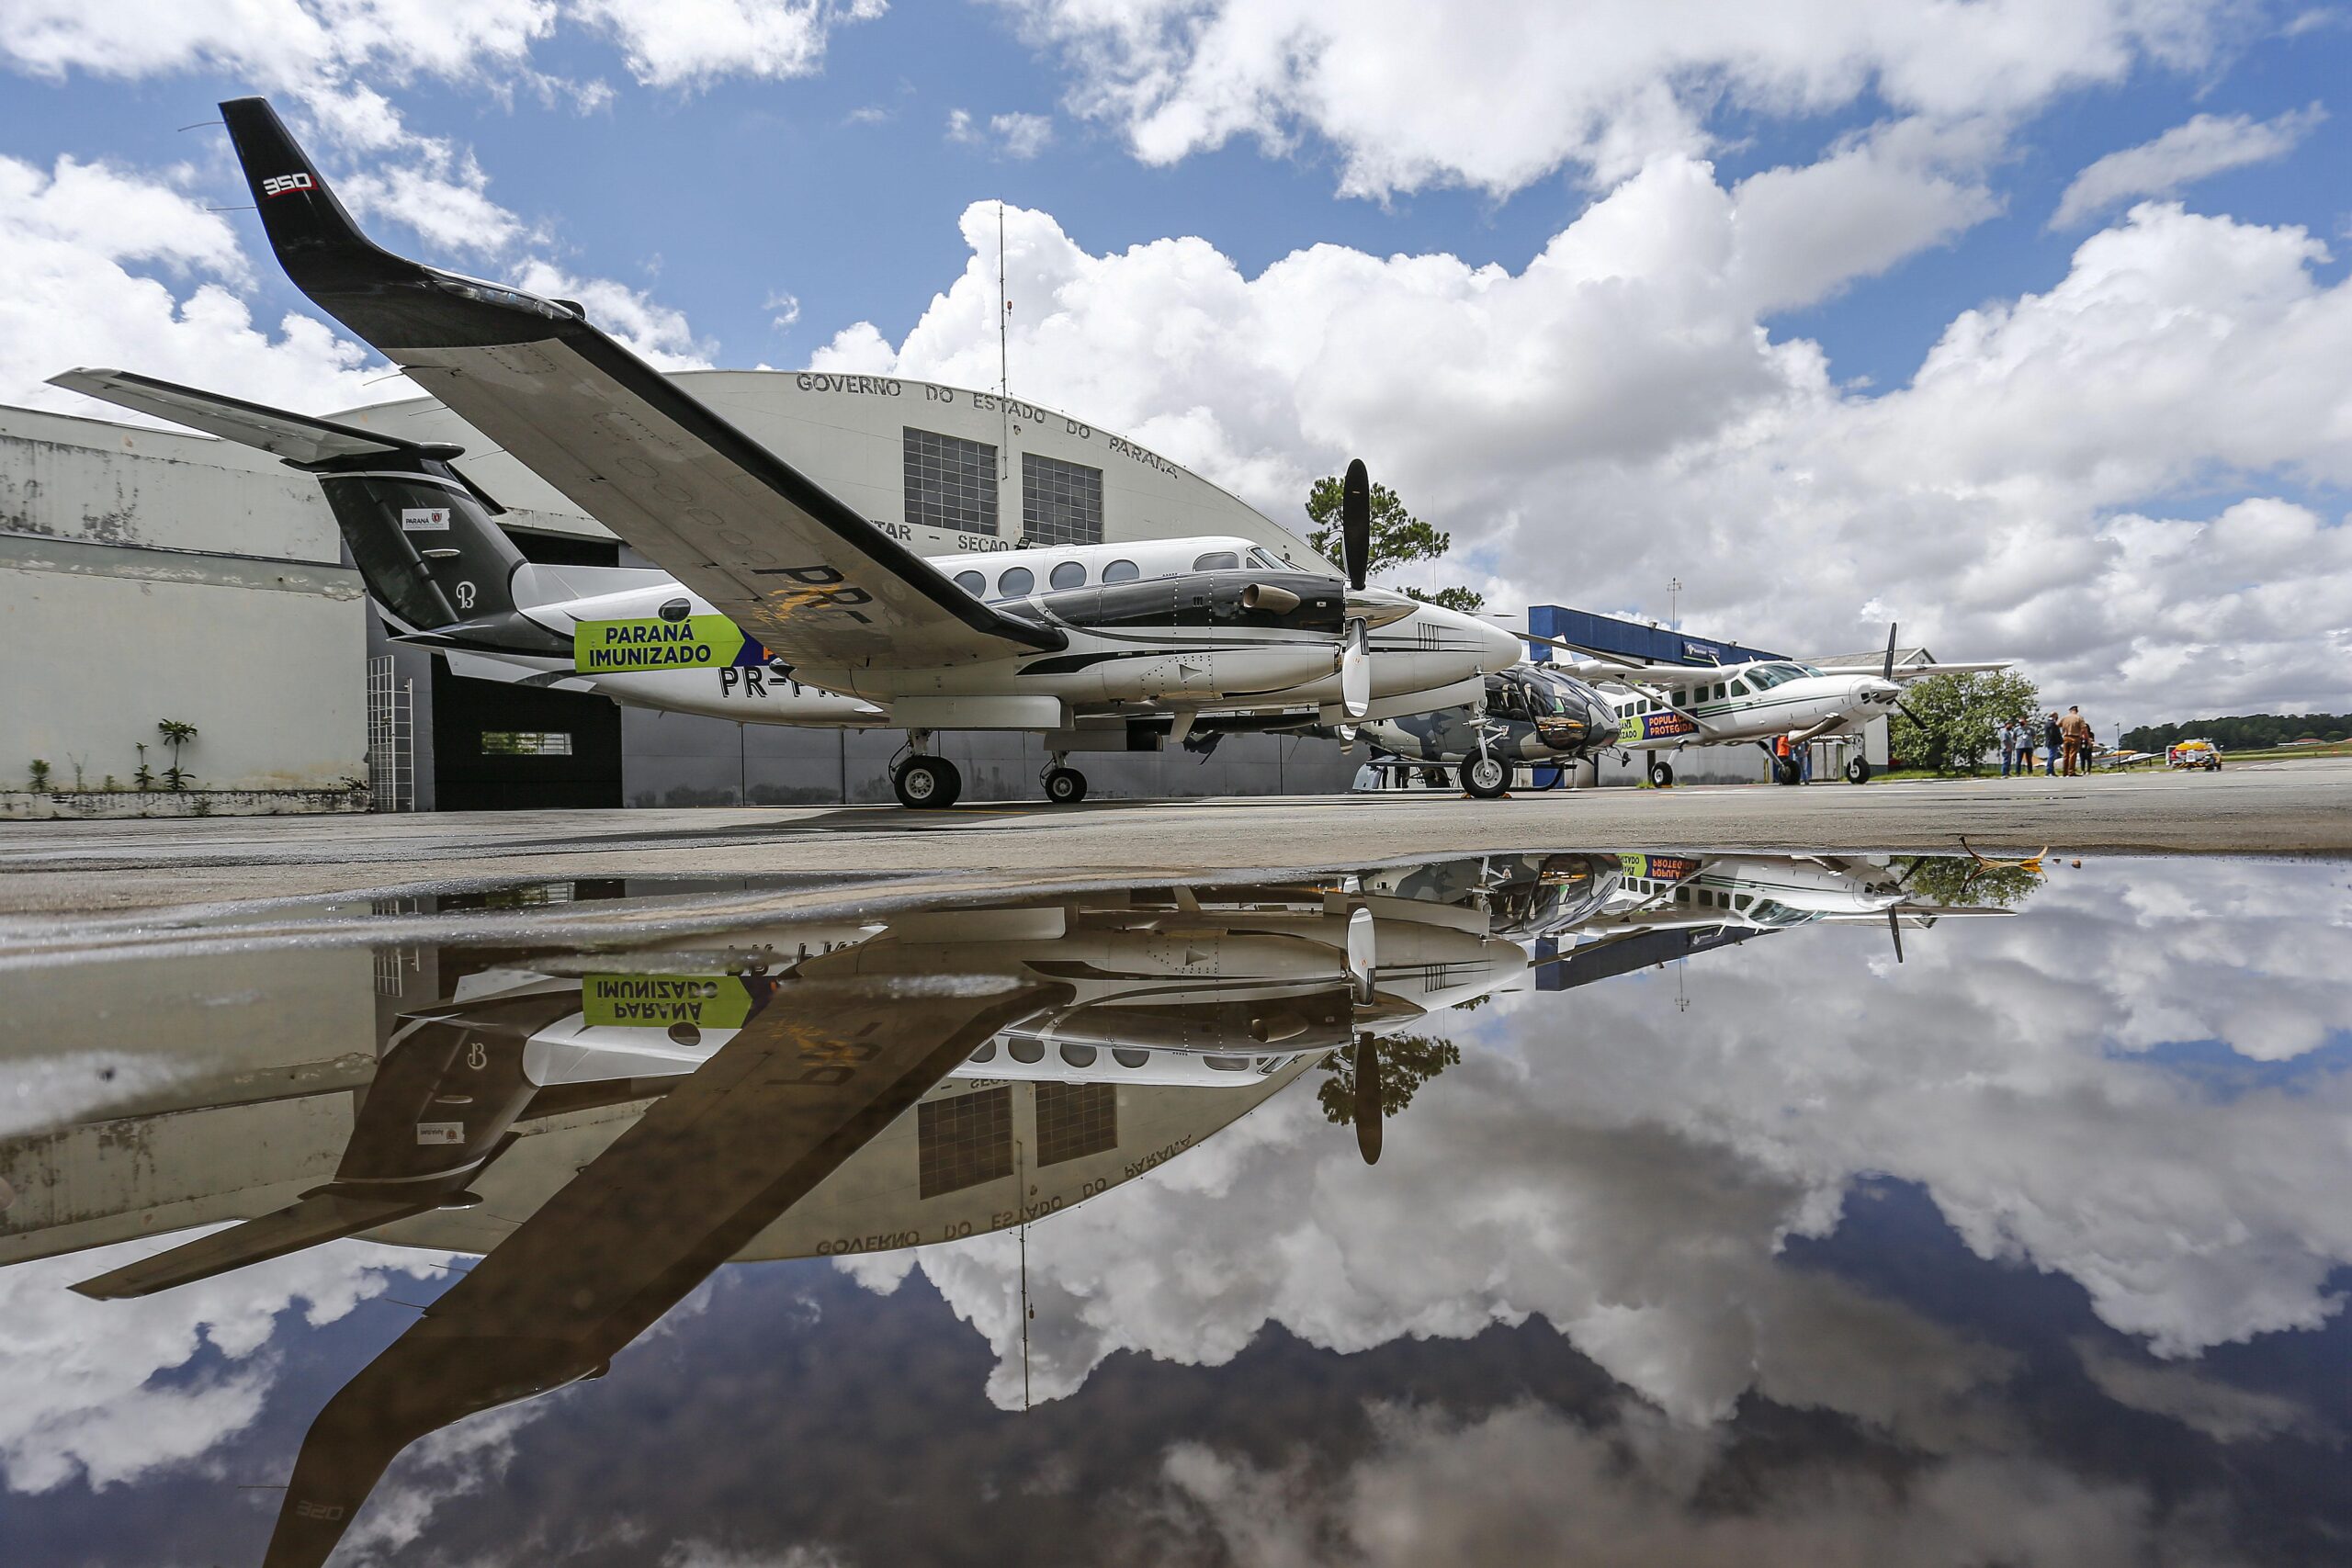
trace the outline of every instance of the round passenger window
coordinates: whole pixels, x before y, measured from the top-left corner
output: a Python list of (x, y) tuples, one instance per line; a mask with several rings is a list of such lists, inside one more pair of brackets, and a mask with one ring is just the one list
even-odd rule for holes
[(1085, 565), (1077, 561), (1065, 561), (1056, 565), (1052, 570), (1049, 580), (1051, 587), (1057, 590), (1071, 589), (1082, 586), (1086, 581), (1087, 574)]
[(1193, 564), (1193, 570), (1201, 571), (1238, 570), (1240, 564), (1238, 553), (1230, 550), (1207, 552), (1197, 557)]
[(999, 596), (1011, 597), (1027, 595), (1034, 591), (1035, 579), (1032, 570), (1022, 567), (1014, 567), (1004, 571), (998, 580)]
[(954, 580), (958, 586), (976, 597), (982, 595), (986, 588), (986, 580), (980, 572), (974, 570), (966, 570), (956, 574)]
[(697, 1025), (685, 1021), (680, 1021), (671, 1025), (666, 1032), (669, 1039), (678, 1045), (688, 1047), (698, 1045), (701, 1039), (701, 1032)]
[(1114, 1048), (1113, 1052), (1114, 1059), (1123, 1066), (1133, 1069), (1144, 1066), (1149, 1060), (1149, 1052), (1130, 1048)]
[(690, 600), (682, 597), (664, 602), (659, 608), (658, 615), (662, 621), (673, 623), (684, 621), (689, 617), (691, 611)]
[(991, 1040), (972, 1053), (968, 1059), (972, 1063), (984, 1063), (993, 1059), (997, 1052), (996, 1041)]
[(1022, 1038), (1012, 1041), (1008, 1046), (1008, 1053), (1012, 1060), (1025, 1064), (1035, 1064), (1042, 1061), (1044, 1051), (1042, 1043), (1033, 1038)]
[(1125, 559), (1118, 559), (1106, 564), (1102, 574), (1102, 581), (1105, 583), (1124, 582), (1139, 579), (1139, 569), (1135, 561)]
[(1058, 1053), (1063, 1062), (1073, 1067), (1083, 1068), (1091, 1066), (1096, 1061), (1098, 1054), (1096, 1047), (1083, 1044), (1065, 1043), (1058, 1048)]

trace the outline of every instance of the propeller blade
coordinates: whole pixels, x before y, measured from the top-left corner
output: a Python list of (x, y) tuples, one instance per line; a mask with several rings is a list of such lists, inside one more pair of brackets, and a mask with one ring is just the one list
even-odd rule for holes
[(1894, 655), (1898, 625), (1891, 622), (1889, 637), (1883, 671), (1883, 678), (1889, 682), (1894, 681)]
[(1349, 621), (1340, 662), (1341, 704), (1350, 719), (1362, 719), (1368, 712), (1371, 690), (1371, 671), (1368, 648), (1368, 629), (1362, 619)]
[(1374, 999), (1374, 979), (1376, 964), (1375, 920), (1367, 908), (1359, 907), (1351, 913), (1347, 935), (1347, 964), (1353, 984), (1355, 1001), (1360, 1005), (1369, 1005)]
[(1897, 964), (1904, 963), (1904, 957), (1898, 911), (1891, 906), (1887, 911), (1888, 924)]
[(1379, 1060), (1374, 1036), (1367, 1032), (1359, 1036), (1353, 1058), (1354, 1101), (1353, 1119), (1360, 1153), (1368, 1166), (1377, 1165), (1382, 1146), (1382, 1111)]
[(1894, 704), (1894, 707), (1914, 723), (1924, 728), (1928, 728), (1927, 722), (1898, 699)]
[(1351, 588), (1361, 590), (1365, 586), (1371, 537), (1371, 497), (1368, 472), (1362, 459), (1351, 459), (1343, 480), (1342, 536), (1343, 563)]
[(1358, 729), (1354, 724), (1343, 724), (1335, 727), (1335, 731), (1341, 743), (1343, 754), (1351, 754), (1358, 738)]

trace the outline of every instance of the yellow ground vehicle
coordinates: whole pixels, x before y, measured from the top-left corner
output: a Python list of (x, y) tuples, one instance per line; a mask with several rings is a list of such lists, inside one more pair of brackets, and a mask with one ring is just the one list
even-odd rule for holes
[(2216, 742), (2204, 739), (2192, 739), (2180, 741), (2167, 748), (2166, 763), (2168, 767), (2177, 769), (2200, 769), (2206, 771), (2219, 771), (2222, 765), (2222, 750)]

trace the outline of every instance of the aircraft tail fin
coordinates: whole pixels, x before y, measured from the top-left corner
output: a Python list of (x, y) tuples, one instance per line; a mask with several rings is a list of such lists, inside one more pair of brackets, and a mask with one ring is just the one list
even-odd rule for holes
[(571, 644), (517, 614), (517, 580), (526, 574), (526, 561), (492, 517), (504, 509), (451, 464), (463, 449), (447, 443), (422, 443), (116, 369), (79, 368), (51, 378), (54, 385), (273, 454), (316, 478), (369, 592), (405, 640), (489, 652), (570, 658)]

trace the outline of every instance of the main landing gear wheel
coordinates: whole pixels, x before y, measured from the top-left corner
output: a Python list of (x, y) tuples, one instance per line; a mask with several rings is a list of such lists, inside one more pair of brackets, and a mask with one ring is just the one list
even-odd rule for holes
[(1793, 758), (1784, 759), (1775, 756), (1772, 760), (1773, 773), (1775, 782), (1784, 786), (1799, 784), (1802, 780), (1801, 765)]
[(1847, 782), (1858, 784), (1866, 784), (1872, 775), (1872, 770), (1866, 759), (1858, 756), (1848, 761), (1843, 771)]
[(1064, 766), (1057, 766), (1047, 770), (1042, 778), (1046, 800), (1054, 805), (1073, 805), (1083, 801), (1087, 794), (1087, 781), (1081, 772)]
[(944, 758), (917, 754), (899, 765), (892, 773), (893, 787), (901, 805), (911, 809), (944, 809), (953, 806), (960, 795), (962, 782), (959, 771)]
[(1674, 781), (1674, 771), (1670, 764), (1662, 761), (1654, 761), (1648, 765), (1647, 773), (1649, 783), (1656, 788), (1670, 788)]
[(1510, 770), (1505, 762), (1490, 756), (1473, 756), (1461, 766), (1460, 780), (1464, 792), (1479, 799), (1497, 799), (1505, 793), (1510, 782)]

